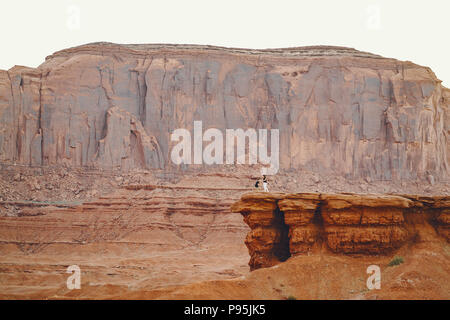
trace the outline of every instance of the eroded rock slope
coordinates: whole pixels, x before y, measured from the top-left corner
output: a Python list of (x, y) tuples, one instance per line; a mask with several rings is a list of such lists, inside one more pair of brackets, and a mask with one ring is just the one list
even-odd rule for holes
[(249, 262), (251, 270), (274, 265), (285, 260), (291, 256), (309, 254), (324, 247), (334, 253), (379, 255), (390, 253), (409, 242), (426, 240), (428, 232), (435, 233), (450, 241), (449, 234), (450, 198), (446, 196), (425, 197), (409, 195), (380, 195), (299, 193), (295, 194), (269, 193), (250, 193), (242, 195), (241, 200), (232, 205), (233, 212), (240, 212), (251, 229), (245, 240), (251, 258)]

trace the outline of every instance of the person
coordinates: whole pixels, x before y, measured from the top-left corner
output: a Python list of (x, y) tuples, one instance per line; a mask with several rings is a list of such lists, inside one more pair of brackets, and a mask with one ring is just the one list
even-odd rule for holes
[(268, 187), (268, 183), (266, 175), (263, 175), (263, 184), (264, 192), (269, 192)]
[(255, 184), (255, 188), (259, 189), (257, 188), (259, 188), (259, 184), (260, 182), (258, 179)]

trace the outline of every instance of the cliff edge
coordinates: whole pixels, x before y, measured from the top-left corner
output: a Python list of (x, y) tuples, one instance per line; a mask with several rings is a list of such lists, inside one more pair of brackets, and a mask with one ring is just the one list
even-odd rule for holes
[(232, 205), (232, 211), (242, 213), (245, 222), (251, 229), (245, 240), (251, 258), (249, 263), (251, 270), (275, 265), (297, 255), (307, 255), (327, 250), (333, 253), (375, 255), (392, 253), (408, 243), (428, 241), (433, 237), (442, 238), (450, 242), (450, 196), (429, 197), (410, 195), (352, 194), (330, 194), (308, 193), (287, 194), (277, 193), (258, 193), (244, 194), (239, 201)]

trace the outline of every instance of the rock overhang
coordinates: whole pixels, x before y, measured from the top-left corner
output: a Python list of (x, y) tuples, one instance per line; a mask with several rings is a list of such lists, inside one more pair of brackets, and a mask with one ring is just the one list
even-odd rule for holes
[[(245, 194), (231, 208), (233, 212), (241, 213), (251, 229), (245, 241), (251, 257), (249, 264), (251, 270), (271, 266), (283, 261), (277, 258), (277, 251), (284, 245), (290, 256), (309, 254), (315, 250), (324, 248), (338, 254), (386, 254), (401, 248), (408, 240), (420, 237), (417, 226), (410, 226), (417, 223), (431, 225), (437, 236), (441, 236), (450, 241), (449, 233), (450, 209), (449, 202), (450, 196), (441, 196), (431, 197), (412, 195), (372, 194), (352, 194), (296, 193), (290, 194), (253, 192)], [(409, 218), (417, 215), (423, 219)], [(286, 233), (285, 226), (289, 229)]]

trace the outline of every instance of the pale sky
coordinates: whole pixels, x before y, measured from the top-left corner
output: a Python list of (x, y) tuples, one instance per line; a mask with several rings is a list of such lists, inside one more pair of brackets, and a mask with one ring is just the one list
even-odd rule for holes
[(106, 0), (16, 0), (0, 2), (0, 25), (2, 46), (0, 50), (0, 69), (8, 69), (15, 65), (35, 67), (42, 63), (47, 55), (62, 49), (91, 42), (104, 41), (119, 43), (169, 43), (202, 44), (246, 48), (273, 48), (315, 45), (334, 45), (350, 47), (401, 60), (408, 60), (431, 68), (446, 86), (450, 88), (450, 60), (449, 56), (450, 0), (311, 0), (307, 1), (295, 0), (222, 0), (166, 0), (160, 1), (128, 0), (124, 1)]

